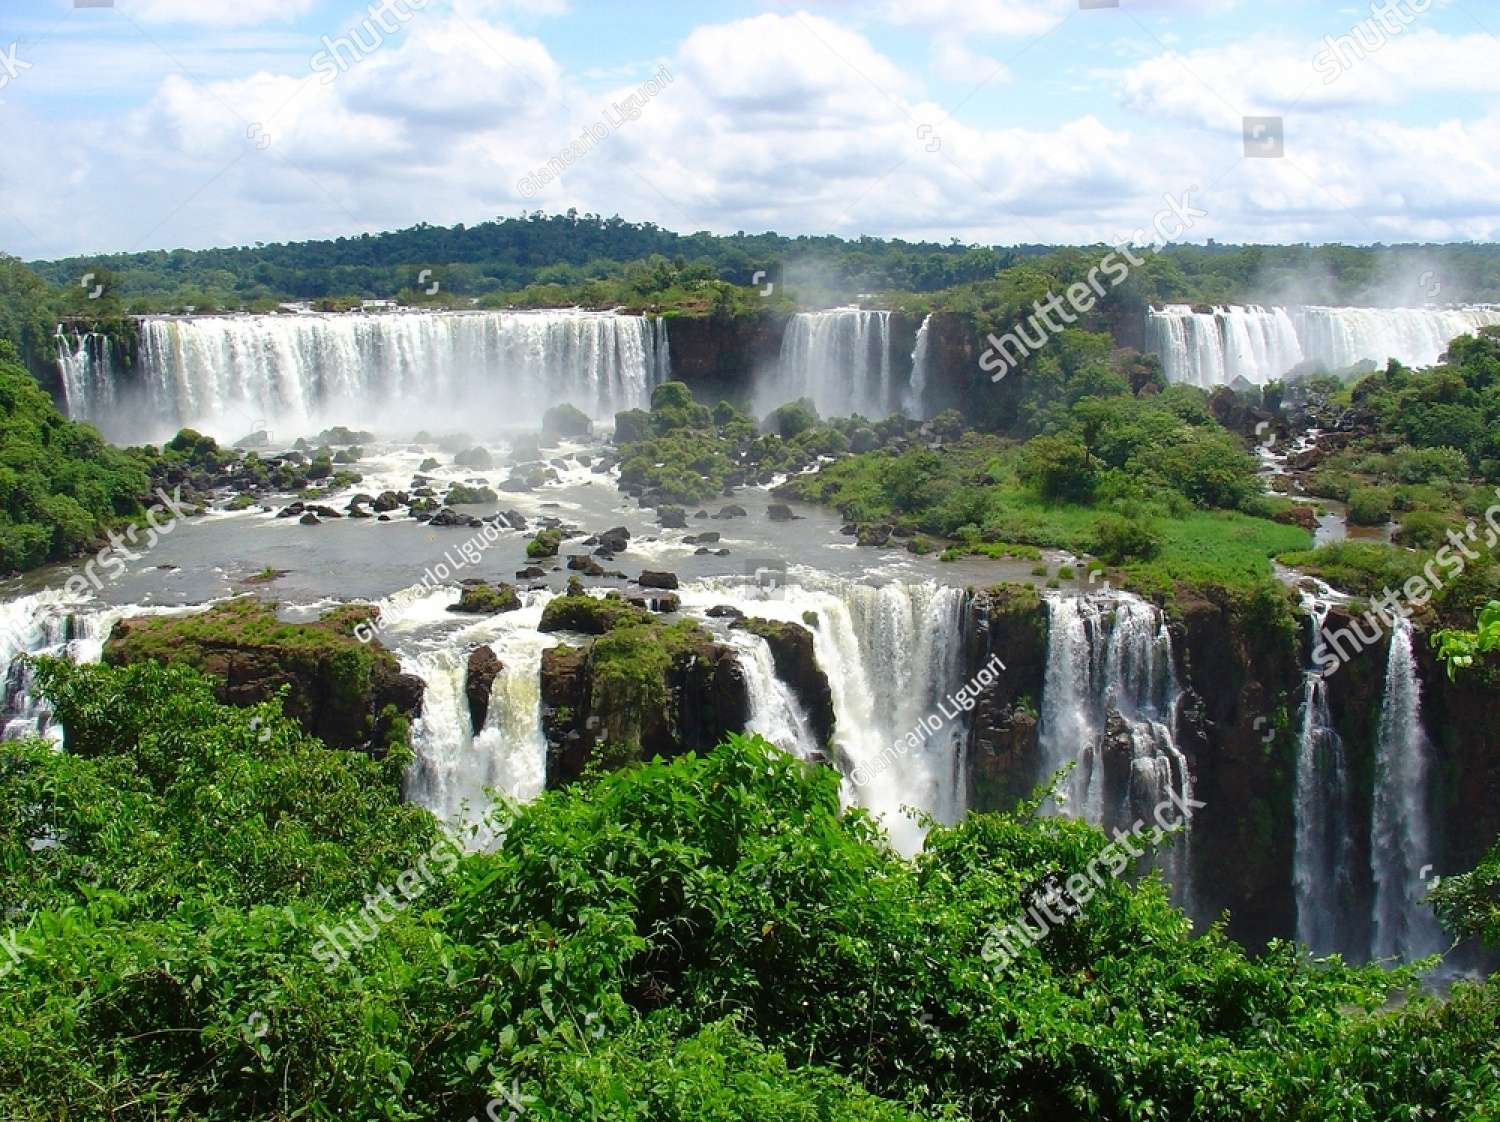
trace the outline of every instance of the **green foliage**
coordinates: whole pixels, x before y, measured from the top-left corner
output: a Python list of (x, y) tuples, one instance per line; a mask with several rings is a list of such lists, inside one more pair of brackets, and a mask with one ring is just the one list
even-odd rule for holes
[(1443, 878), (1429, 893), (1433, 908), (1445, 928), (1458, 939), (1478, 937), (1489, 945), (1500, 947), (1500, 843), (1498, 841), (1477, 867), (1469, 873)]
[(149, 478), (142, 459), (107, 446), (92, 427), (66, 421), (47, 396), (16, 362), (10, 344), (0, 340), (0, 576), (75, 556), (101, 543), (106, 532), (141, 511), (141, 499), (149, 491)]
[(780, 406), (768, 415), (765, 422), (766, 429), (788, 440), (814, 427), (818, 422), (819, 416), (812, 402), (806, 398)]
[(1411, 975), (1309, 962), (1284, 944), (1252, 959), (1215, 931), (1196, 937), (1157, 881), (1107, 877), (1082, 912), (1004, 968), (985, 957), (989, 932), (1021, 915), (1045, 879), (1083, 873), (1109, 840), (1089, 825), (1021, 810), (932, 829), (924, 855), (910, 862), (891, 852), (866, 814), (841, 808), (838, 775), (743, 737), (710, 754), (604, 773), (490, 817), (505, 839), (499, 851), (450, 858), (416, 905), (391, 909), (345, 968), (328, 969), (313, 949), (384, 885), (401, 885), (435, 850), (436, 826), (423, 811), (399, 804), (375, 763), (310, 743), (271, 708), (227, 710), (183, 669), (60, 671), (63, 718), (94, 711), (121, 730), (118, 749), (85, 759), (26, 744), (0, 745), (0, 872), (21, 957), (0, 982), (0, 1113), (23, 1120), (66, 1117), (251, 1122), (292, 1117), (410, 1119), (484, 1117), (487, 1102), (550, 1122), (815, 1122), (1191, 1118), (1208, 1122), (1380, 1122), (1393, 1117), (1483, 1117), (1499, 1106), (1493, 1029), (1500, 999), (1493, 986), (1458, 985), (1444, 1003), (1416, 997), (1390, 1010), (1386, 1001)]
[(527, 543), (526, 556), (533, 560), (557, 557), (561, 543), (561, 533), (558, 529), (547, 528), (539, 531), (534, 538)]
[(1384, 525), (1391, 517), (1394, 498), (1391, 492), (1382, 488), (1357, 488), (1349, 495), (1349, 520), (1356, 525), (1371, 526)]
[(1138, 517), (1131, 518), (1111, 513), (1103, 515), (1096, 523), (1093, 552), (1112, 565), (1122, 565), (1129, 562), (1149, 560), (1159, 554), (1162, 544), (1162, 536), (1151, 523)]
[(1447, 667), (1450, 678), (1456, 678), (1459, 671), (1472, 668), (1477, 661), (1500, 651), (1500, 601), (1490, 601), (1478, 614), (1476, 629), (1472, 631), (1446, 630), (1431, 637), (1440, 658)]
[(1044, 499), (1055, 502), (1087, 503), (1091, 501), (1097, 481), (1095, 464), (1081, 438), (1074, 436), (1044, 436), (1034, 438), (1025, 445), (1018, 469), (1018, 476), (1022, 482), (1035, 488)]

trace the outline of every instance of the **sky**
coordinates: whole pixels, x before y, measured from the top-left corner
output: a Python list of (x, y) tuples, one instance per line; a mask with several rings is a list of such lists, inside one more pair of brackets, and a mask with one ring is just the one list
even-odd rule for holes
[(990, 244), (1116, 242), (1171, 212), (1190, 216), (1181, 242), (1489, 242), (1500, 228), (1500, 6), (1492, 0), (1382, 0), (1379, 5), (1270, 0), (721, 0), (717, 3), (607, 3), (594, 0), (335, 0), (0, 0), (0, 250), (30, 260), (81, 254), (279, 242), (578, 209), (688, 231), (861, 235)]

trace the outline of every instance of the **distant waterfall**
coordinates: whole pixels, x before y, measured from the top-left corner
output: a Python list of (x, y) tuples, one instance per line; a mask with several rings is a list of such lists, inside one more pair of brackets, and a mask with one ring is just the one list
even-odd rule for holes
[(1365, 361), (1381, 365), (1392, 358), (1417, 367), (1434, 365), (1454, 338), (1500, 322), (1500, 307), (1481, 306), (1453, 309), (1417, 308), (1387, 309), (1313, 306), (1295, 309), (1220, 305), (1207, 312), (1196, 312), (1188, 305), (1169, 305), (1147, 312), (1148, 347), (1161, 358), (1168, 381), (1211, 388), (1241, 379), (1256, 386), (1281, 378), (1306, 361), (1330, 370), (1341, 370)]
[(859, 414), (870, 419), (882, 419), (899, 406), (907, 390), (894, 387), (890, 312), (846, 308), (829, 311), (795, 314), (788, 322), (781, 350), (779, 368), (770, 384), (758, 387), (756, 409), (763, 414), (783, 404), (802, 398), (809, 398), (822, 416), (844, 416)]
[(1474, 334), (1479, 328), (1500, 323), (1500, 308), (1431, 309), (1417, 308), (1384, 309), (1309, 307), (1297, 311), (1297, 331), (1307, 358), (1335, 371), (1367, 361), (1383, 366), (1392, 357), (1409, 366), (1420, 367), (1435, 365), (1455, 337)]
[(1421, 902), (1427, 891), (1421, 873), (1434, 859), (1429, 807), (1432, 746), (1422, 726), (1421, 690), (1413, 647), (1413, 628), (1407, 620), (1397, 617), (1392, 629), (1378, 736), (1371, 832), (1372, 869), (1375, 887), (1371, 956), (1376, 959), (1397, 958), (1408, 960), (1443, 951), (1448, 945), (1431, 911)]
[[(1305, 674), (1296, 770), (1296, 831), (1294, 869), (1297, 915), (1297, 939), (1315, 954), (1348, 953), (1352, 950), (1347, 920), (1348, 906), (1353, 894), (1353, 824), (1348, 763), (1344, 745), (1333, 724), (1326, 679), (1318, 669), (1309, 669)], [(1304, 595), (1316, 636), (1322, 634), (1329, 611), (1328, 602)]]
[(1161, 357), (1167, 380), (1208, 388), (1229, 384), (1239, 378), (1256, 385), (1277, 379), (1303, 361), (1303, 353), (1292, 319), (1285, 310), (1256, 307), (1216, 307), (1211, 313), (1197, 313), (1185, 305), (1170, 305), (1148, 311), (1148, 339), (1152, 350)]
[[(405, 797), (433, 812), (441, 820), (455, 827), (480, 821), (491, 800), (486, 791), (491, 788), (522, 801), (536, 797), (544, 788), (547, 746), (541, 723), (541, 661), (553, 638), (536, 631), (548, 594), (526, 593), (525, 608), (478, 622), (434, 641), (435, 647), (402, 657), (403, 670), (421, 677), (425, 685), (421, 717), (412, 725), (412, 746), (416, 757), (405, 779)], [(488, 644), (503, 665), (491, 688), (485, 725), (475, 735), (466, 694), (467, 664), (471, 650)], [(404, 606), (393, 601), (393, 618), (400, 619), (402, 610), (420, 621), (424, 603), (408, 601)]]
[(145, 319), (140, 322), (139, 369), (128, 381), (99, 373), (100, 354), (62, 360), (70, 417), (97, 422), (108, 437), (119, 439), (155, 438), (187, 425), (232, 438), (266, 426), (278, 434), (306, 435), (327, 424), (344, 423), (383, 430), (446, 427), (485, 432), (537, 421), (548, 406), (567, 401), (596, 417), (649, 403), (651, 389), (670, 374), (665, 325), (660, 319), (583, 311), (263, 315)]
[(914, 419), (923, 419), (925, 415), (925, 397), (929, 374), (931, 314), (923, 318), (916, 337), (912, 358), (912, 369), (909, 384), (902, 402), (902, 412)]
[[(1176, 677), (1172, 644), (1165, 617), (1152, 605), (1128, 593), (1083, 596), (1048, 594), (1049, 634), (1039, 738), (1046, 775), (1076, 763), (1073, 773), (1059, 791), (1059, 809), (1109, 830), (1130, 830), (1137, 820), (1150, 824), (1156, 808), (1168, 803), (1174, 790), (1185, 800), (1192, 795), (1192, 778), (1176, 739), (1176, 717), (1180, 691)], [(1188, 837), (1184, 835), (1161, 860), (1181, 903), (1190, 899)], [(1172, 806), (1173, 821), (1182, 813)]]
[(60, 324), (56, 331), (58, 362), (66, 409), (70, 417), (77, 419), (94, 415), (107, 416), (115, 407), (116, 385), (114, 364), (109, 338), (101, 334), (87, 333), (70, 336)]

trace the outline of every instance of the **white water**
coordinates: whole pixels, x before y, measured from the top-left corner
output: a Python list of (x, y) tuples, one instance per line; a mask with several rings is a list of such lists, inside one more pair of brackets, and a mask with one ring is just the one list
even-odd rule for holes
[(931, 315), (923, 318), (916, 337), (912, 358), (912, 369), (908, 387), (902, 402), (902, 412), (914, 419), (923, 419), (926, 415), (924, 402), (929, 375)]
[(893, 384), (893, 361), (890, 332), (891, 312), (847, 308), (795, 315), (787, 323), (776, 374), (757, 387), (755, 407), (762, 416), (784, 403), (809, 398), (822, 416), (848, 416), (856, 413), (871, 419), (884, 419), (906, 397), (906, 386), (898, 390)]
[(1430, 909), (1421, 902), (1426, 890), (1422, 875), (1434, 859), (1429, 816), (1431, 744), (1422, 726), (1421, 691), (1413, 645), (1413, 629), (1408, 621), (1398, 618), (1392, 628), (1377, 746), (1371, 832), (1372, 868), (1375, 886), (1371, 958), (1408, 960), (1443, 951), (1448, 945)]
[(738, 653), (745, 676), (750, 705), (750, 715), (746, 731), (757, 734), (789, 754), (804, 760), (816, 759), (820, 748), (804, 708), (784, 681), (777, 676), (769, 644), (762, 638), (747, 631), (731, 630), (727, 638)]
[[(405, 796), (456, 829), (481, 823), (489, 807), (491, 789), (521, 802), (538, 796), (545, 786), (546, 744), (541, 722), (540, 670), (543, 652), (557, 640), (536, 630), (550, 593), (525, 592), (522, 609), (489, 617), (420, 642), (422, 647), (402, 656), (402, 669), (421, 678), (425, 685), (421, 716), (412, 724), (412, 747), (416, 758), (405, 779)], [(456, 588), (446, 588), (413, 596), (412, 589), (380, 604), (390, 637), (437, 622), (459, 595)], [(489, 646), (503, 665), (492, 686), (484, 726), (474, 734), (465, 686), (469, 653), (478, 646)]]
[[(1296, 827), (1294, 873), (1297, 913), (1297, 939), (1315, 954), (1348, 953), (1352, 950), (1345, 920), (1347, 902), (1353, 890), (1353, 828), (1348, 766), (1344, 745), (1335, 728), (1329, 706), (1328, 681), (1316, 668), (1306, 671), (1296, 770)], [(1315, 627), (1314, 636), (1322, 635), (1330, 607), (1329, 601), (1304, 592), (1303, 601)]]
[(88, 409), (101, 416), (109, 416), (115, 405), (116, 384), (113, 358), (107, 336), (92, 333), (69, 335), (60, 324), (56, 331), (59, 368), (66, 408), (70, 416), (79, 417)]
[[(1179, 793), (1184, 806), (1192, 794), (1192, 778), (1175, 738), (1179, 689), (1175, 673), (1172, 643), (1164, 615), (1148, 603), (1126, 592), (1075, 597), (1052, 592), (1046, 596), (1050, 623), (1039, 739), (1045, 773), (1048, 777), (1070, 764), (1077, 765), (1057, 793), (1057, 809), (1108, 829), (1130, 829), (1137, 820), (1150, 826), (1157, 808), (1165, 806), (1168, 821), (1177, 821), (1182, 813), (1170, 800), (1171, 792)], [(1162, 857), (1164, 871), (1183, 905), (1190, 901), (1188, 836), (1186, 830)], [(1128, 759), (1109, 759), (1110, 744), (1128, 748)]]
[(36, 692), (33, 672), (20, 660), (24, 656), (63, 657), (80, 664), (96, 663), (101, 659), (104, 644), (119, 619), (145, 615), (184, 614), (200, 608), (167, 608), (132, 605), (109, 607), (63, 592), (48, 590), (0, 603), (0, 741), (40, 736), (61, 743), (62, 729), (53, 722), (51, 705)]
[(548, 406), (568, 401), (596, 418), (649, 403), (650, 390), (671, 373), (664, 320), (643, 317), (571, 310), (519, 312), (266, 315), (143, 319), (140, 324), (139, 369), (130, 376), (98, 370), (98, 347), (66, 357), (61, 363), (70, 417), (94, 421), (111, 439), (154, 439), (188, 425), (230, 439), (267, 428), (276, 436), (310, 435), (325, 425), (338, 423), (382, 430), (433, 427), (484, 433), (536, 422)]
[(1188, 305), (1170, 305), (1147, 311), (1148, 347), (1162, 358), (1167, 380), (1210, 388), (1242, 379), (1257, 386), (1280, 378), (1305, 361), (1337, 371), (1367, 361), (1382, 365), (1391, 358), (1415, 367), (1434, 365), (1454, 337), (1473, 333), (1483, 326), (1500, 324), (1500, 307), (1382, 309), (1314, 306), (1293, 309), (1252, 306), (1217, 306), (1210, 312), (1195, 312)]
[[(902, 810), (907, 806), (947, 823), (956, 822), (967, 809), (964, 752), (970, 726), (967, 716), (946, 700), (962, 683), (967, 593), (947, 586), (895, 582), (879, 587), (794, 571), (789, 585), (769, 595), (743, 583), (702, 582), (683, 591), (684, 604), (699, 610), (719, 603), (735, 606), (747, 615), (804, 624), (813, 633), (815, 657), (829, 681), (836, 722), (832, 759), (844, 777), (844, 801), (866, 808), (882, 822), (897, 850), (910, 854), (920, 849), (925, 830)], [(928, 716), (941, 722), (938, 731), (925, 731), (914, 747), (905, 738)], [(808, 625), (807, 612), (817, 620)]]

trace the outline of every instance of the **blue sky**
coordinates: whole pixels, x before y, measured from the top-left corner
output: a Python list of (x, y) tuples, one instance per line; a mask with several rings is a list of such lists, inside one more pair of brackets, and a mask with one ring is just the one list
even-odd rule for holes
[[(24, 257), (288, 240), (576, 207), (679, 228), (922, 237), (998, 243), (1115, 239), (1147, 225), (1176, 198), (1204, 212), (1184, 241), (1491, 241), (1500, 225), (1499, 14), (1477, 0), (1383, 0), (1379, 6), (1264, 0), (1120, 0), (1119, 7), (1082, 11), (1080, 0), (914, 0), (621, 4), (573, 0), (425, 0), (387, 0), (384, 13), (340, 0), (115, 0), (112, 7), (74, 8), (75, 0), (7, 0), (0, 17), (0, 249)], [(1244, 116), (1283, 117), (1284, 155), (1246, 158)], [(336, 67), (317, 56), (327, 40), (357, 32), (365, 47)], [(633, 121), (611, 110), (655, 75)], [(1341, 59), (1320, 55), (1329, 37), (1350, 36)], [(589, 127), (597, 133), (582, 151), (565, 151)]]

